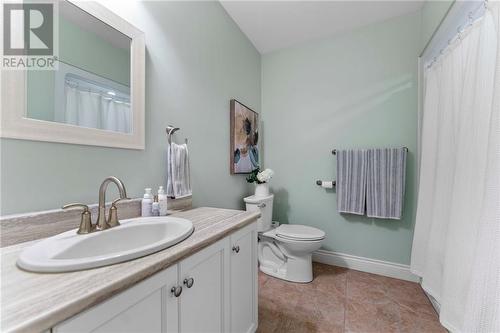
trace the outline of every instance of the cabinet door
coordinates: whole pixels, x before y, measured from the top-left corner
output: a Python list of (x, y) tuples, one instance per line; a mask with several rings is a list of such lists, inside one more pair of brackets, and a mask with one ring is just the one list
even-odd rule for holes
[(206, 248), (186, 259), (180, 262), (178, 267), (179, 271), (179, 283), (182, 283), (183, 291), (181, 297), (178, 298), (179, 304), (179, 332), (184, 333), (194, 333), (198, 332), (211, 333), (228, 332), (229, 324), (228, 312), (229, 268), (228, 239), (226, 238)]
[(230, 324), (232, 333), (242, 333), (253, 332), (257, 329), (258, 321), (258, 298), (257, 255), (257, 237), (256, 224), (254, 223), (231, 235), (230, 276), (230, 296)]
[(160, 272), (102, 303), (57, 325), (53, 329), (54, 333), (73, 332), (167, 332), (169, 327), (177, 327), (178, 316), (176, 302), (171, 296), (170, 289), (177, 284), (177, 266), (173, 266)]

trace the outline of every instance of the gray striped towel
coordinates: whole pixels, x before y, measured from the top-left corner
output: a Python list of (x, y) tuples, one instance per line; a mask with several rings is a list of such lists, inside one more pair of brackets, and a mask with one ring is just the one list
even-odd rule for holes
[(366, 181), (367, 159), (366, 150), (337, 150), (337, 178), (336, 182), (337, 202), (337, 209), (339, 213), (347, 213), (360, 215), (364, 215), (365, 211), (366, 193)]
[(367, 175), (367, 186), (366, 205), (368, 217), (388, 219), (401, 219), (402, 215), (405, 190), (405, 185), (406, 163), (407, 152), (406, 148), (388, 148), (384, 149), (369, 149), (367, 155), (368, 162)]

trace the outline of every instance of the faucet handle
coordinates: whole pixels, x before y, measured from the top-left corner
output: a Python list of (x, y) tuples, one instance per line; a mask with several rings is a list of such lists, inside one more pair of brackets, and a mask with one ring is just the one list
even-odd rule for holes
[(118, 201), (126, 200), (130, 200), (132, 199), (127, 197), (121, 198), (122, 197), (118, 198), (112, 201), (112, 206), (116, 206), (116, 203), (120, 202)]
[(78, 203), (71, 203), (73, 204), (68, 204), (63, 206), (62, 209), (81, 208), (83, 208), (83, 211), (81, 215), (81, 219), (79, 228), (77, 232), (77, 234), (85, 234), (90, 233), (95, 230), (91, 222), (91, 213), (88, 206), (84, 204)]
[(79, 208), (83, 208), (84, 211), (88, 211), (89, 209), (88, 205), (87, 205), (80, 203), (73, 203), (65, 205), (61, 208), (64, 209)]
[(116, 203), (117, 203), (122, 200), (129, 200), (131, 199), (126, 197), (124, 198), (118, 198), (112, 201), (112, 203), (109, 211), (109, 215), (108, 222), (107, 222), (110, 227), (114, 227), (120, 225), (117, 214), (117, 210)]

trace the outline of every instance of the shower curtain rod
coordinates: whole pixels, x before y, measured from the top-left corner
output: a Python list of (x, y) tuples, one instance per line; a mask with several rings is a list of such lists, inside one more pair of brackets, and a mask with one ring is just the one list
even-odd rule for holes
[[(482, 10), (486, 10), (488, 6), (488, 0), (484, 0), (480, 2), (473, 1), (480, 4), (475, 8), (473, 10), (469, 10), (467, 16), (468, 18), (466, 23), (458, 25), (456, 29), (456, 33), (453, 37), (449, 38), (446, 44), (440, 48), (439, 52), (437, 52), (435, 56), (431, 58), (432, 60), (425, 68), (430, 68), (436, 61), (440, 55), (442, 55), (444, 50), (457, 38), (461, 38), (461, 34), (469, 27), (473, 25), (475, 21), (475, 16)], [(421, 58), (423, 57), (435, 39), (439, 32), (443, 27), (445, 22), (449, 15), (453, 10), (458, 10), (458, 13), (463, 14), (459, 12), (464, 10), (460, 8), (456, 9), (455, 5), (456, 6), (465, 6), (463, 2), (456, 2), (452, 5), (451, 5), (428, 41), (419, 56)], [(478, 19), (483, 15), (479, 15), (476, 19)]]
[(419, 57), (422, 57), (427, 50), (429, 46), (439, 30), (442, 26), (446, 18), (451, 11), (452, 7), (456, 4), (455, 3), (450, 6), (434, 31), (431, 36), (428, 40), (420, 54)]
[(476, 20), (473, 18), (477, 15), (480, 10), (483, 9), (486, 11), (488, 4), (488, 0), (483, 0), (482, 5), (473, 10), (468, 12), (468, 24), (459, 25), (456, 30), (457, 34), (452, 38), (450, 38), (445, 46), (441, 48), (439, 52), (426, 67), (427, 69), (432, 67), (441, 55), (443, 55), (443, 51), (453, 42), (457, 39), (461, 39), (461, 36), (463, 32), (473, 25), (475, 21), (480, 19), (481, 16), (477, 17)]

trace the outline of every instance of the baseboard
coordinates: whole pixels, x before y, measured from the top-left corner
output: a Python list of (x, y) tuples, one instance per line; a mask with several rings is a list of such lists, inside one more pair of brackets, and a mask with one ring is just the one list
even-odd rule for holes
[(322, 250), (318, 250), (313, 253), (313, 261), (325, 264), (349, 268), (350, 269), (366, 272), (399, 279), (415, 282), (419, 282), (419, 277), (410, 272), (410, 267), (407, 265), (362, 257), (330, 251)]
[(424, 292), (427, 297), (431, 303), (433, 307), (438, 314), (440, 313), (440, 304), (434, 297), (424, 290)]

